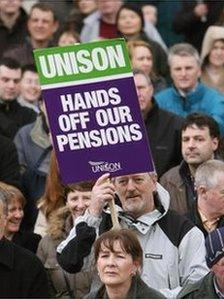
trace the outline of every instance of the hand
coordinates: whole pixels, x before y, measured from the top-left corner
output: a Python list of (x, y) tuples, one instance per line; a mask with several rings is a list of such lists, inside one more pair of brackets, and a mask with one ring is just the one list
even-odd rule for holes
[(194, 14), (198, 17), (200, 18), (207, 15), (208, 11), (208, 8), (206, 4), (202, 3), (198, 4), (197, 4), (194, 9)]
[(90, 214), (95, 215), (93, 216), (98, 216), (101, 214), (104, 207), (107, 202), (111, 201), (114, 197), (115, 190), (114, 186), (110, 181), (109, 176), (110, 178), (110, 173), (106, 173), (101, 176), (96, 182), (92, 190), (91, 194), (91, 198), (90, 205), (88, 209)]

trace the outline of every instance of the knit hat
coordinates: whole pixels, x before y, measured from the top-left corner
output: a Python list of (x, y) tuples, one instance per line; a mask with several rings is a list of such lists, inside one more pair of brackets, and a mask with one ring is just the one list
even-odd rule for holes
[(222, 227), (216, 229), (210, 233), (208, 235), (205, 241), (206, 251), (206, 261), (209, 268), (210, 268), (218, 262), (224, 255), (224, 227)]

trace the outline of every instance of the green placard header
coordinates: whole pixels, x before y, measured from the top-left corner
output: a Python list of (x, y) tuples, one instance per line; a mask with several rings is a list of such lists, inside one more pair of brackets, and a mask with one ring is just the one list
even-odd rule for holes
[(111, 39), (109, 40), (104, 40), (81, 44), (63, 47), (57, 47), (34, 50), (34, 56), (40, 78), (41, 85), (69, 82), (79, 80), (85, 80), (128, 73), (132, 71), (124, 39)]

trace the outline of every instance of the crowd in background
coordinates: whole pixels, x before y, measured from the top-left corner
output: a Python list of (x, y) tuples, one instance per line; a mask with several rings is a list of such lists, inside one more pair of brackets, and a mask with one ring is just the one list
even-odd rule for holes
[[(127, 271), (134, 280), (128, 280), (128, 287), (122, 298), (148, 298), (178, 298), (224, 298), (224, 274), (219, 275), (215, 268), (222, 256), (216, 259), (211, 254), (211, 243), (219, 249), (224, 239), (224, 188), (224, 80), (224, 1), (207, 0), (203, 1), (101, 0), (0, 0), (0, 194), (0, 199), (7, 207), (7, 211), (0, 209), (0, 224), (5, 228), (0, 230), (0, 243), (9, 241), (32, 252), (25, 257), (26, 253), (19, 252), (26, 262), (34, 256), (34, 267), (41, 277), (39, 285), (43, 285), (43, 293), (33, 286), (21, 293), (21, 279), (14, 293), (6, 289), (0, 293), (0, 297), (14, 296), (34, 298), (90, 298), (119, 298), (110, 287), (103, 271), (102, 252), (106, 251), (108, 256), (113, 256), (118, 250), (123, 257), (130, 254), (132, 260)], [(133, 70), (135, 86), (155, 167), (155, 173), (148, 178), (144, 175), (121, 180), (117, 179), (109, 183), (107, 177), (101, 177), (95, 182), (88, 182), (66, 185), (61, 181), (57, 160), (52, 146), (47, 113), (33, 56), (33, 50), (47, 47), (71, 45), (112, 38), (124, 38)], [(97, 236), (111, 228), (105, 205), (115, 194), (121, 195), (116, 200), (123, 229), (117, 233), (108, 233), (93, 245)], [(134, 198), (139, 193), (150, 198), (152, 206), (148, 209), (144, 205), (138, 214), (130, 210), (123, 200), (122, 188), (126, 188)], [(89, 269), (85, 268), (86, 258), (92, 255), (95, 247), (95, 261), (99, 274), (98, 278), (90, 263)], [(5, 275), (3, 254), (0, 249), (0, 277)], [(138, 239), (125, 229), (132, 227), (131, 221), (135, 223)], [(17, 264), (15, 268), (22, 277), (22, 265)], [(1, 211), (5, 215), (6, 221), (1, 223)], [(144, 224), (151, 229), (144, 234)], [(148, 244), (149, 238), (154, 244), (154, 248)], [(99, 290), (100, 280), (105, 284)], [(205, 291), (206, 286), (211, 285), (211, 289)], [(150, 220), (144, 220), (146, 214)], [(74, 164), (74, 171), (79, 171)], [(135, 249), (139, 256), (134, 256)], [(207, 261), (211, 255), (212, 262)], [(81, 218), (84, 224), (80, 226)], [(196, 283), (195, 289), (191, 283)], [(140, 158), (136, 152), (136, 159)]]

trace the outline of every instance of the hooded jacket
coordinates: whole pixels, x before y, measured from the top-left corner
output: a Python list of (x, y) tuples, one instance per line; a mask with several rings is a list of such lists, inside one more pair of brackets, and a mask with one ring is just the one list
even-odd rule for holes
[[(156, 209), (135, 219), (124, 213), (121, 208), (119, 212), (120, 223), (122, 227), (129, 228), (135, 230), (139, 240), (143, 249), (143, 265), (141, 277), (148, 286), (153, 288), (162, 293), (168, 298), (176, 298), (183, 285), (197, 281), (206, 274), (208, 270), (205, 261), (205, 253), (204, 238), (202, 232), (197, 228), (186, 218), (177, 214), (173, 211), (169, 210), (169, 205), (170, 201), (168, 192), (159, 184), (157, 184), (157, 194), (154, 198)], [(58, 253), (58, 261), (62, 267), (69, 272), (78, 272), (89, 268), (92, 263), (92, 246), (97, 235), (111, 228), (110, 215), (106, 212), (100, 217), (96, 217), (88, 213), (88, 209), (84, 215), (79, 217), (76, 222), (67, 239), (60, 244), (57, 249)]]
[(214, 80), (212, 75), (209, 73), (207, 65), (209, 64), (208, 59), (208, 57), (213, 47), (215, 41), (220, 40), (224, 40), (224, 28), (220, 26), (210, 26), (206, 32), (206, 33), (203, 40), (202, 46), (201, 57), (202, 67), (202, 71), (201, 80), (207, 85), (216, 89), (222, 93), (224, 93), (224, 64), (223, 67), (220, 71), (218, 80)]

